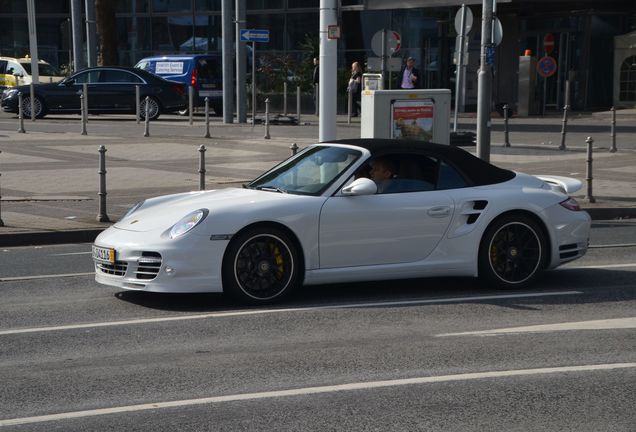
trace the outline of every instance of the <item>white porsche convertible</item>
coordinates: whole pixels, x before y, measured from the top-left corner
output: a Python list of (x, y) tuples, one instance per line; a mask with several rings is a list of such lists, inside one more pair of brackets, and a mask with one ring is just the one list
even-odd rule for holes
[(148, 199), (133, 206), (121, 220), (98, 236), (92, 249), (97, 282), (126, 289), (159, 292), (226, 292), (243, 302), (260, 303), (274, 302), (301, 285), (438, 276), (473, 276), (501, 289), (523, 287), (541, 272), (583, 256), (587, 250), (591, 219), (568, 194), (581, 187), (581, 181), (564, 177), (537, 177), (498, 168), (457, 147), (399, 140), (357, 139), (311, 145), (243, 187), (177, 194)]

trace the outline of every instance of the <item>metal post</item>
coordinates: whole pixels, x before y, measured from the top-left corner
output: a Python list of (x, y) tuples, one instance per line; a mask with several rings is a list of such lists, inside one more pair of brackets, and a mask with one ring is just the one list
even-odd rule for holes
[(283, 84), (283, 115), (286, 116), (287, 114), (287, 94), (288, 86), (286, 80)]
[(98, 194), (99, 198), (99, 208), (97, 218), (96, 218), (98, 222), (110, 222), (108, 215), (106, 213), (106, 177), (105, 154), (107, 150), (104, 145), (100, 145), (98, 150), (99, 154), (99, 190)]
[(192, 85), (191, 84), (188, 88), (188, 106), (189, 124), (192, 125), (193, 123), (193, 96), (194, 89)]
[(562, 125), (561, 138), (561, 142), (559, 148), (559, 150), (566, 150), (566, 139), (567, 127), (568, 115), (569, 105), (565, 104), (563, 108), (564, 113), (563, 114)]
[(34, 90), (34, 86), (33, 81), (30, 85), (30, 103), (31, 121), (35, 121), (35, 103)]
[(610, 152), (614, 153), (615, 152), (617, 151), (616, 142), (616, 112), (615, 107), (612, 107), (611, 110), (612, 115), (611, 120), (611, 134), (610, 132), (611, 140), (611, 145)]
[(83, 86), (83, 90), (82, 90), (84, 97), (84, 105), (85, 117), (87, 123), (88, 121), (88, 95), (88, 85), (87, 83), (83, 83), (82, 88)]
[(492, 66), (488, 64), (487, 57), (488, 51), (493, 49), (491, 37), (492, 35), (493, 10), (493, 0), (483, 0), (482, 7), (482, 22), (481, 43), (480, 66), (478, 77), (477, 136), (477, 156), (486, 162), (490, 161), (491, 126), (492, 72)]
[(25, 133), (24, 124), (23, 107), (22, 94), (20, 91), (18, 94), (18, 112), (19, 124), (18, 133)]
[(352, 94), (349, 90), (347, 93), (348, 98), (347, 107), (348, 105), (347, 124), (351, 124), (352, 112)]
[(587, 193), (585, 199), (590, 203), (595, 203), (596, 201), (593, 195), (593, 177), (592, 173), (593, 169), (593, 140), (591, 137), (587, 137), (586, 141), (587, 147), (587, 156), (586, 163), (587, 161), (586, 171)]
[(222, 46), (222, 78), (223, 108), (223, 123), (228, 124), (232, 124), (234, 115), (233, 102), (233, 67), (234, 59), (233, 46), (234, 40), (232, 18), (233, 0), (221, 0), (221, 24)]
[(84, 68), (82, 45), (82, 34), (81, 11), (81, 7), (80, 0), (71, 0), (71, 14), (72, 30), (71, 28), (73, 47), (73, 71), (76, 72)]
[[(6, 226), (5, 225), (2, 219), (1, 214), (1, 197), (2, 199), (1, 192), (1, 187), (0, 190), (0, 227)], [(1, 149), (0, 151), (0, 155), (2, 153)], [(0, 172), (0, 176), (1, 178), (1, 174)]]
[(80, 97), (80, 101), (81, 121), (82, 126), (81, 129), (81, 135), (87, 135), (86, 120), (85, 99), (85, 95), (81, 93)]
[(504, 147), (511, 147), (511, 145), (509, 139), (509, 127), (508, 123), (509, 119), (508, 114), (508, 105), (504, 104), (503, 108), (504, 112)]
[(336, 79), (334, 79), (337, 73), (338, 42), (334, 39), (330, 39), (328, 33), (329, 25), (338, 25), (338, 6), (340, 2), (336, 0), (320, 0), (319, 41), (319, 81), (320, 85), (319, 90), (319, 142), (327, 142), (337, 138), (337, 96)]
[(235, 38), (236, 52), (236, 77), (237, 119), (237, 123), (246, 123), (247, 119), (246, 110), (246, 60), (246, 43), (240, 41), (240, 31), (245, 28), (246, 18), (246, 0), (235, 0), (236, 32)]
[(299, 126), (301, 123), (301, 87), (299, 86), (297, 86), (297, 120)]
[(205, 96), (205, 122), (206, 132), (204, 137), (206, 138), (210, 138), (211, 137), (210, 132), (209, 113), (209, 98)]
[(148, 137), (150, 136), (149, 131), (149, 96), (146, 96), (145, 101), (145, 118), (144, 120), (145, 124), (144, 137)]
[(205, 166), (205, 156), (206, 148), (204, 145), (200, 145), (198, 150), (200, 154), (199, 159), (199, 171), (198, 169), (199, 177), (199, 190), (205, 190), (205, 175), (206, 171)]
[(295, 143), (294, 143), (290, 146), (291, 154), (292, 156), (296, 154), (298, 150), (298, 145)]
[(460, 92), (462, 88), (462, 72), (464, 60), (465, 27), (467, 10), (465, 5), (462, 3), (461, 12), (461, 28), (459, 38), (459, 52), (457, 56), (456, 78), (455, 93), (455, 99), (454, 122), (453, 131), (457, 132), (458, 115), (460, 104)]
[(135, 88), (136, 112), (136, 124), (140, 124), (140, 86), (136, 84)]
[(319, 107), (320, 101), (319, 94), (319, 83), (317, 83), (314, 85), (314, 89), (315, 109), (315, 115), (318, 116), (319, 116)]
[(96, 51), (97, 47), (96, 38), (97, 38), (96, 31), (95, 8), (95, 0), (85, 0), (86, 30), (86, 36), (87, 58), (88, 67), (95, 67), (97, 64), (97, 56)]
[(271, 138), (270, 134), (269, 125), (269, 108), (270, 102), (269, 98), (265, 98), (265, 122), (266, 132), (264, 136), (264, 139), (269, 139)]
[(256, 48), (256, 44), (253, 40), (252, 45), (252, 124), (255, 125), (256, 107), (256, 51), (255, 46)]

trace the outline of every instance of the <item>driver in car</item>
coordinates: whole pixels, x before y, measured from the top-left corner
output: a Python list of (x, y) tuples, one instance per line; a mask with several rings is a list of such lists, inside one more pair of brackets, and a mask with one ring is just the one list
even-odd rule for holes
[(376, 184), (378, 189), (377, 193), (381, 194), (387, 192), (391, 185), (393, 180), (398, 176), (396, 174), (398, 167), (397, 161), (387, 157), (380, 157), (373, 160), (370, 172), (370, 177)]

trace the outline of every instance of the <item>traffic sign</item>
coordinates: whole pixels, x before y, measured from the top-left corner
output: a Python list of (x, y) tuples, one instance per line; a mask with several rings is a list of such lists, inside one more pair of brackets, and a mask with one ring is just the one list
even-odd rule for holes
[(556, 61), (553, 57), (547, 56), (543, 56), (537, 63), (536, 69), (538, 74), (545, 78), (549, 77), (555, 74), (557, 70), (557, 65)]
[(554, 40), (554, 36), (552, 33), (548, 33), (544, 36), (543, 41), (544, 49), (546, 54), (551, 54), (554, 49), (554, 44), (555, 46)]
[[(389, 30), (385, 30), (386, 46), (387, 51), (383, 54), (386, 56), (390, 56), (396, 53), (400, 50), (401, 46), (401, 37), (399, 33), (394, 31)], [(383, 43), (382, 38), (383, 31), (381, 30), (376, 32), (372, 38), (371, 45), (373, 51), (377, 56), (382, 56), (382, 47)]]
[[(472, 12), (470, 8), (466, 6), (463, 7), (466, 7), (465, 28), (464, 35), (468, 34), (472, 28), (473, 22), (473, 16)], [(461, 28), (461, 7), (455, 15), (454, 23), (455, 29), (458, 35), (462, 33)]]
[(240, 42), (269, 42), (269, 30), (263, 29), (240, 29)]

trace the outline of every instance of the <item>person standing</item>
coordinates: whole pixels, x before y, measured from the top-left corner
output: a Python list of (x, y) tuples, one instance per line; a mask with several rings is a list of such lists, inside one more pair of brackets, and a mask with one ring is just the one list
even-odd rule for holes
[(415, 63), (415, 59), (412, 57), (407, 57), (406, 64), (402, 71), (398, 76), (398, 81), (396, 87), (399, 89), (416, 89), (421, 87), (420, 82), (420, 75), (419, 70), (414, 67)]
[(319, 111), (318, 100), (319, 102), (319, 58), (315, 57), (313, 59), (314, 68), (313, 71), (313, 78), (314, 96), (315, 114), (318, 115)]
[(362, 70), (361, 65), (357, 62), (352, 63), (351, 75), (350, 79), (348, 83), (347, 90), (351, 95), (352, 101), (352, 117), (356, 117), (360, 114), (360, 109), (359, 105), (361, 100)]

